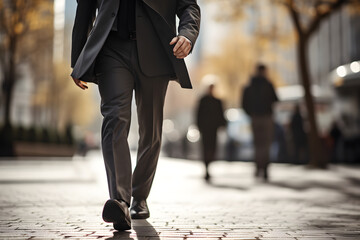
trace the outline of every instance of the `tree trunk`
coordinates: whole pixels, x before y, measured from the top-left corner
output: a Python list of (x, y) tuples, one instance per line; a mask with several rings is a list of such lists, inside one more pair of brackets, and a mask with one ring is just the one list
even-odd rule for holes
[(11, 123), (11, 105), (13, 93), (14, 88), (16, 79), (16, 65), (15, 61), (16, 47), (16, 38), (12, 38), (10, 42), (9, 51), (9, 57), (8, 62), (7, 69), (4, 69), (5, 73), (5, 79), (4, 77), (3, 87), (5, 102), (4, 122), (4, 126), (0, 133), (1, 139), (0, 156), (14, 156), (14, 147), (13, 142), (14, 138), (13, 129)]
[(11, 110), (11, 105), (13, 92), (14, 84), (13, 78), (15, 74), (15, 71), (13, 70), (14, 66), (10, 66), (15, 64), (14, 63), (10, 63), (9, 70), (8, 69), (9, 73), (7, 75), (7, 79), (4, 80), (4, 90), (5, 102), (5, 106), (4, 121), (5, 125), (11, 124), (11, 118), (10, 120)]
[(309, 69), (307, 52), (308, 48), (308, 37), (304, 36), (299, 36), (298, 45), (298, 68), (300, 79), (301, 79), (305, 94), (305, 101), (307, 112), (307, 116), (309, 124), (310, 130), (308, 134), (308, 143), (310, 154), (310, 161), (309, 163), (311, 167), (320, 168), (326, 168), (326, 163), (325, 158), (324, 151), (319, 134), (318, 128), (316, 120), (315, 106), (313, 97), (311, 91), (311, 82)]
[(10, 41), (9, 52), (8, 69), (5, 69), (6, 72), (4, 82), (5, 107), (5, 111), (4, 118), (5, 125), (10, 125), (11, 123), (11, 118), (10, 120), (11, 114), (11, 104), (12, 100), (13, 90), (15, 83), (16, 77), (15, 64), (16, 44), (16, 38), (12, 38)]

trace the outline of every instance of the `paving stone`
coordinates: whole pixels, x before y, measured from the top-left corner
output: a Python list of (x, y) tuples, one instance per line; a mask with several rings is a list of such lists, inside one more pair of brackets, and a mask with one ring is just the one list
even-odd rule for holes
[[(60, 163), (42, 161), (41, 170), (37, 168), (39, 162), (23, 161), (19, 160), (15, 165), (10, 161), (0, 161), (0, 204), (0, 239), (84, 239), (175, 240), (186, 239), (197, 240), (225, 239), (240, 240), (323, 240), (327, 239), (358, 240), (360, 235), (360, 185), (360, 168), (355, 166), (332, 166), (326, 171), (310, 170), (303, 167), (284, 164), (272, 164), (269, 183), (253, 181), (253, 163), (235, 162), (214, 162), (211, 166), (212, 180), (209, 185), (202, 180), (203, 167), (200, 162), (177, 159), (161, 158), (151, 194), (148, 201), (152, 216), (147, 220), (133, 220), (132, 231), (116, 232), (111, 223), (104, 223), (101, 218), (102, 207), (108, 197), (105, 171), (100, 153), (94, 153), (80, 162), (76, 159)], [(6, 183), (6, 176), (18, 176), (17, 183)], [(71, 169), (72, 175), (61, 175), (62, 171), (70, 172)], [(22, 182), (20, 173), (26, 173), (26, 178)], [(81, 171), (77, 180), (77, 171)], [(37, 181), (40, 175), (42, 181)]]

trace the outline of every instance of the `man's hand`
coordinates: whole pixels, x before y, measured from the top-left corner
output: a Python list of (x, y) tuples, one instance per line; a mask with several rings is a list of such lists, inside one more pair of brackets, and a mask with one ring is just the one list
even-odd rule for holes
[(175, 37), (171, 40), (170, 45), (175, 45), (173, 49), (173, 52), (176, 57), (176, 58), (181, 59), (185, 58), (189, 54), (192, 47), (192, 44), (190, 40), (183, 36), (179, 36)]
[(77, 86), (84, 90), (88, 89), (88, 87), (85, 82), (82, 81), (73, 77), (72, 76), (73, 80)]

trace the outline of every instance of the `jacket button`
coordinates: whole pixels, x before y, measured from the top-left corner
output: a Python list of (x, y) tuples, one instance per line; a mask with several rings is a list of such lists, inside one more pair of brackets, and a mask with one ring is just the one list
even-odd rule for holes
[(112, 17), (115, 17), (116, 15), (114, 11), (112, 14)]

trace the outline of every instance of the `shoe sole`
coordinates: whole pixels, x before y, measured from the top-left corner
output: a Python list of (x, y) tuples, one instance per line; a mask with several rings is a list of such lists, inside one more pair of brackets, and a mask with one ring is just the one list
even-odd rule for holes
[(116, 230), (126, 230), (131, 229), (131, 220), (126, 216), (125, 212), (119, 204), (114, 200), (110, 199), (105, 203), (102, 216), (104, 221), (113, 223)]
[(120, 231), (129, 230), (132, 228), (128, 225), (126, 224), (128, 223), (113, 223), (113, 225), (114, 229)]
[(132, 214), (131, 217), (133, 219), (146, 219), (150, 217), (150, 214)]

